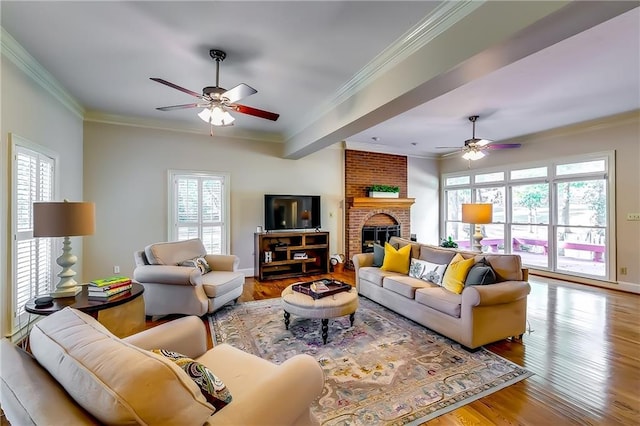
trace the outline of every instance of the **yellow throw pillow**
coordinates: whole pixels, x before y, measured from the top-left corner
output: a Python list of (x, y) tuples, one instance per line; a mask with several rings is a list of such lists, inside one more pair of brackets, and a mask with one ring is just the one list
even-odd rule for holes
[(464, 259), (461, 254), (457, 253), (451, 261), (445, 272), (442, 286), (448, 290), (458, 294), (462, 293), (467, 275), (469, 271), (473, 266), (475, 262), (475, 258)]
[(407, 244), (408, 245), (396, 250), (390, 243), (385, 243), (385, 254), (381, 270), (392, 272), (396, 272), (404, 274), (408, 274), (409, 270), (411, 249), (411, 245)]

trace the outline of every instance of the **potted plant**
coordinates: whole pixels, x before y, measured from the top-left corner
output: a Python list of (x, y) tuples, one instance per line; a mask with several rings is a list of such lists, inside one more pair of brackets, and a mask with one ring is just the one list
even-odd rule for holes
[(453, 241), (451, 236), (449, 236), (448, 239), (442, 239), (440, 245), (441, 247), (448, 248), (458, 248), (458, 245), (454, 240)]
[(382, 198), (399, 198), (399, 187), (395, 186), (375, 184), (369, 188), (369, 197)]

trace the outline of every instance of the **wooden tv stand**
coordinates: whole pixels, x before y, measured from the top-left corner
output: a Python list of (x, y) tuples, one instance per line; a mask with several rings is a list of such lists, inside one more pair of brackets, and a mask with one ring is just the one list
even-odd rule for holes
[[(320, 232), (309, 231), (305, 232), (277, 232), (255, 233), (255, 274), (260, 281), (309, 275), (326, 274), (329, 270), (329, 232)], [(271, 252), (271, 262), (266, 261), (266, 252)], [(306, 258), (297, 258), (302, 253), (306, 254)]]

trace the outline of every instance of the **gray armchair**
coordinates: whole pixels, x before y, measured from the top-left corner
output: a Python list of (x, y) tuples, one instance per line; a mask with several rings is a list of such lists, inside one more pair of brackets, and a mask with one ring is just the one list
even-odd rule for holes
[[(175, 242), (162, 242), (149, 245), (143, 250), (134, 252), (136, 266), (132, 278), (144, 286), (145, 312), (147, 316), (161, 316), (171, 314), (202, 315), (213, 312), (229, 302), (237, 300), (243, 292), (244, 275), (237, 271), (240, 259), (234, 255), (208, 255), (200, 238)], [(207, 271), (195, 265), (189, 266), (182, 266), (197, 258), (204, 258), (211, 270)]]

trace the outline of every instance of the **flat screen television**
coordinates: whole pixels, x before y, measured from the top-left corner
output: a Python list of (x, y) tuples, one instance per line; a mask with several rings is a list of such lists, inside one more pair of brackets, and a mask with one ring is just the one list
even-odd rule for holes
[(320, 196), (308, 195), (279, 195), (265, 194), (264, 199), (265, 225), (265, 230), (269, 231), (274, 230), (313, 229), (322, 227), (321, 226)]

